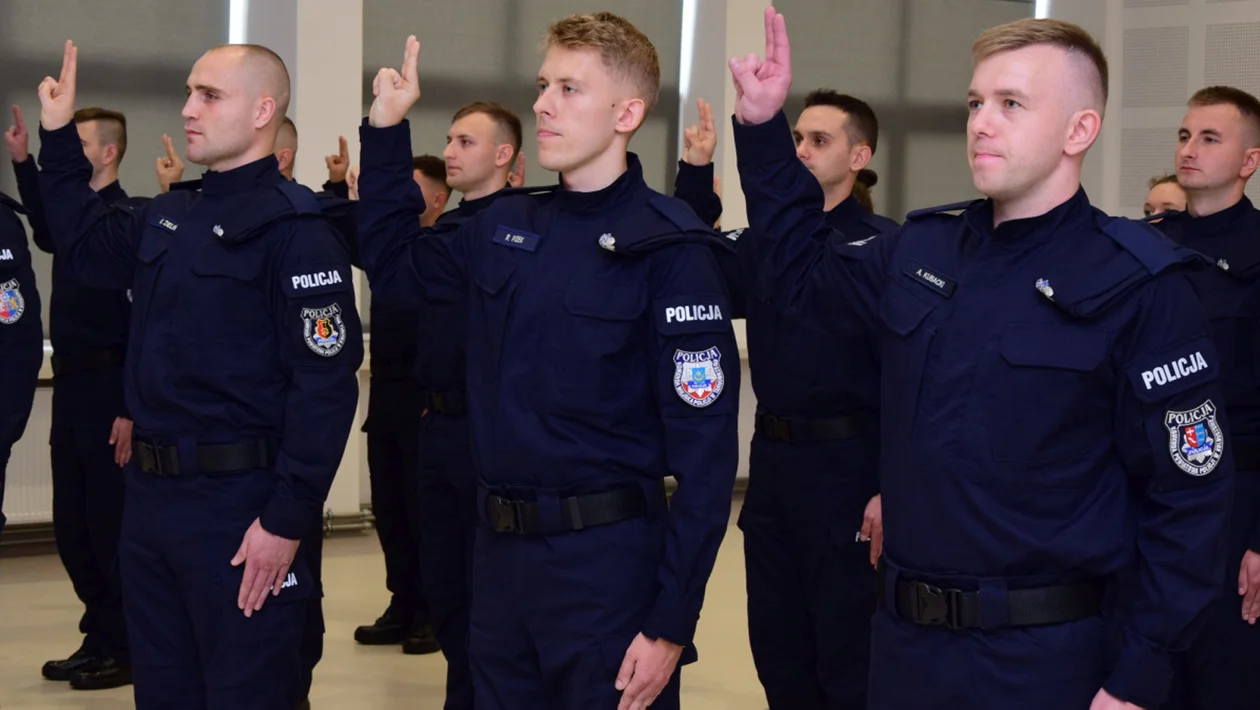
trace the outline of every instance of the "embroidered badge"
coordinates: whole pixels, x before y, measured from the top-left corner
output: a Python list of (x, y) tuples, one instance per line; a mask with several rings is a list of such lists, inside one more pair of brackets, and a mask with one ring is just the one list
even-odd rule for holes
[(1217, 410), (1212, 400), (1208, 400), (1194, 410), (1166, 412), (1165, 425), (1169, 432), (1169, 453), (1174, 464), (1185, 473), (1195, 477), (1207, 476), (1220, 464), (1224, 449), (1224, 436), (1217, 418)]
[(20, 290), (18, 281), (14, 279), (0, 284), (0, 324), (8, 325), (16, 323), (24, 313), (25, 307), (25, 302)]
[(1053, 301), (1054, 291), (1047, 279), (1038, 279), (1035, 284), (1036, 289), (1043, 295)]
[(318, 355), (331, 358), (341, 351), (344, 345), (344, 326), (339, 305), (335, 303), (327, 307), (316, 309), (303, 309), (302, 314), (304, 325), (304, 339), (309, 349)]
[(862, 239), (846, 243), (846, 246), (863, 246), (867, 244), (876, 239), (880, 235), (875, 235)]
[(701, 352), (677, 350), (674, 356), (676, 367), (674, 379), (675, 390), (683, 401), (696, 408), (703, 408), (712, 404), (717, 400), (724, 388), (724, 374), (720, 364), (721, 354), (717, 346)]

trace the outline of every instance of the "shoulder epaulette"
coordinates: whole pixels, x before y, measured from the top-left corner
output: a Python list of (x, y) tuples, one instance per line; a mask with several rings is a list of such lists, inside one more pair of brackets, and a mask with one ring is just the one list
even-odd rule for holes
[(907, 213), (906, 220), (911, 220), (921, 218), (927, 216), (949, 212), (964, 211), (980, 203), (985, 201), (981, 199), (972, 200), (916, 210)]
[(1158, 274), (1172, 265), (1205, 259), (1193, 250), (1181, 246), (1147, 223), (1128, 218), (1107, 218), (1100, 226), (1107, 235), (1146, 268), (1152, 274)]
[(304, 215), (321, 214), (322, 209), (319, 203), (319, 199), (314, 192), (305, 186), (294, 181), (284, 180), (277, 185), (280, 191), (293, 207), (296, 213)]

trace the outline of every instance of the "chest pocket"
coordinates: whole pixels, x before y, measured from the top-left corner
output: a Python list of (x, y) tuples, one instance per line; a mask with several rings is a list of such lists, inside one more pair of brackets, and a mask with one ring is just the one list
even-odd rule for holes
[(470, 323), (477, 323), (478, 327), (471, 329), (469, 334), (479, 334), (483, 340), (478, 343), (471, 343), (468, 352), (468, 376), (483, 381), (498, 381), (508, 315), (515, 286), (510, 283), (517, 264), (508, 257), (490, 251), (477, 265), (472, 275), (475, 296), (469, 306)]
[[(556, 328), (549, 344), (552, 351), (549, 361), (553, 410), (573, 412), (602, 412), (608, 409), (608, 398), (625, 388), (647, 391), (647, 345), (645, 313), (648, 300), (646, 283), (637, 281), (605, 281), (591, 278), (571, 282), (563, 296), (564, 315), (556, 321)], [(628, 373), (643, 373), (643, 382), (627, 381)]]
[(193, 317), (203, 321), (202, 327), (192, 327), (189, 335), (195, 342), (253, 344), (270, 339), (273, 334), (272, 311), (261, 276), (265, 255), (260, 248), (228, 249), (213, 243), (200, 248), (191, 268), (195, 278), (183, 288), (186, 294), (184, 307)]
[[(929, 317), (943, 299), (924, 293), (915, 293), (895, 280), (887, 286), (880, 307), (879, 317), (885, 327), (880, 341), (881, 355), (881, 381), (883, 389), (881, 419), (886, 441), (906, 441), (915, 434), (913, 426), (922, 390), (927, 356), (935, 328), (929, 323)], [(894, 447), (888, 454), (894, 456), (905, 448)]]
[[(1114, 422), (1115, 376), (1105, 365), (1112, 337), (1109, 331), (1057, 324), (1014, 324), (1006, 328), (999, 343), (996, 361), (978, 375), (970, 432), (986, 439), (993, 460), (1028, 465), (1040, 465), (1105, 456)], [(1024, 478), (1025, 470), (996, 468), (1019, 477), (1019, 482), (1054, 487), (1078, 487), (1087, 483), (1056, 478), (1084, 467), (1038, 468), (1035, 478)]]
[[(153, 302), (158, 278), (161, 274), (168, 249), (168, 236), (152, 226), (142, 236), (136, 255), (137, 263), (136, 274), (134, 278), (134, 301), (142, 303)], [(177, 289), (167, 297), (168, 305), (177, 307)]]

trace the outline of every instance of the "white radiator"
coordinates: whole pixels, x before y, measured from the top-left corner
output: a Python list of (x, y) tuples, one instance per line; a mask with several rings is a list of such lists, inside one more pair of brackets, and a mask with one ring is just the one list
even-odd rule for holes
[(7, 469), (4, 504), (4, 512), (10, 525), (37, 523), (50, 523), (52, 519), (52, 490), (49, 439), (51, 425), (52, 395), (51, 381), (42, 381), (36, 392), (33, 408), (24, 434), (13, 449)]

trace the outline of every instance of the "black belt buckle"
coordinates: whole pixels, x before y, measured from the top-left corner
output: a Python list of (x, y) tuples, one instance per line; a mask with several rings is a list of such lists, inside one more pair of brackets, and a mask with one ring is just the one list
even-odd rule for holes
[(487, 514), (492, 528), (495, 532), (504, 533), (519, 532), (523, 533), (524, 527), (521, 501), (510, 500), (497, 496), (488, 496), (487, 501)]
[(915, 593), (914, 622), (921, 625), (940, 626), (952, 630), (961, 630), (960, 614), (962, 591), (954, 589), (942, 589), (936, 586), (914, 581), (913, 586)]
[(784, 442), (790, 442), (792, 439), (791, 419), (781, 419), (773, 415), (768, 414), (763, 416), (763, 424), (765, 428), (765, 435), (772, 440)]
[[(135, 441), (134, 445), (139, 459), (141, 470), (159, 476), (176, 476), (181, 474), (178, 456), (174, 449), (170, 447), (158, 447), (142, 441)], [(174, 453), (170, 458), (163, 454), (168, 451)]]

